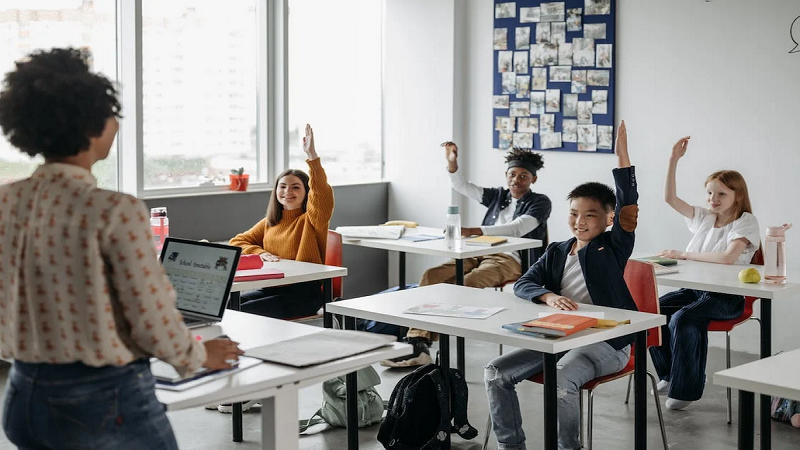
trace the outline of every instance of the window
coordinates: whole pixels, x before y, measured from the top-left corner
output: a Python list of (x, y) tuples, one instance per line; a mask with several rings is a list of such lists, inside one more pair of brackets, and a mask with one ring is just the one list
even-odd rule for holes
[[(0, 4), (0, 74), (5, 74), (14, 68), (14, 62), (37, 49), (48, 49), (54, 47), (85, 47), (92, 51), (94, 69), (102, 73), (111, 80), (116, 80), (116, 7), (114, 1), (64, 0), (3, 0)], [(37, 165), (41, 163), (41, 159), (32, 159), (11, 146), (6, 139), (0, 137), (0, 184), (29, 176)], [(117, 189), (117, 146), (116, 141), (108, 158), (93, 166), (93, 173), (98, 179), (98, 186), (109, 189)]]
[(289, 167), (305, 169), (305, 156), (301, 148), (301, 141), (306, 123), (310, 123), (314, 129), (317, 150), (332, 184), (378, 181), (382, 178), (381, 118), (381, 44), (382, 2), (374, 0), (288, 0), (289, 12), (288, 42)]
[(267, 158), (259, 158), (257, 144), (257, 80), (258, 40), (256, 0), (228, 0), (221, 2), (198, 0), (144, 0), (142, 6), (143, 183), (143, 190), (227, 184), (231, 169), (242, 167), (254, 177)]

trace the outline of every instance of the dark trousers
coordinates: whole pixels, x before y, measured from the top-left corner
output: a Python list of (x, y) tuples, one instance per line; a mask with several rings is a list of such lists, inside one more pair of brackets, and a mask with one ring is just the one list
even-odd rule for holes
[(662, 327), (662, 345), (658, 347), (651, 347), (650, 352), (653, 363), (660, 379), (670, 381), (668, 397), (679, 400), (692, 401), (701, 399), (704, 388), (706, 363), (708, 348), (708, 325), (711, 320), (729, 320), (740, 316), (744, 309), (744, 300), (742, 296), (687, 289), (682, 289), (664, 295), (660, 299), (661, 313), (667, 316), (667, 325)]
[(306, 316), (313, 315), (323, 306), (322, 284), (319, 280), (276, 287), (264, 288), (246, 292), (241, 294), (241, 311), (281, 319), (289, 319)]

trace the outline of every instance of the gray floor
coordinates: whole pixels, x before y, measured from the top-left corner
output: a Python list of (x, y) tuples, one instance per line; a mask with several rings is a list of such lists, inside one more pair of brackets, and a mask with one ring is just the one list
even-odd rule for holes
[[(725, 389), (708, 383), (703, 400), (694, 404), (686, 411), (664, 411), (668, 440), (671, 449), (735, 449), (737, 440), (736, 417), (733, 425), (727, 425), (725, 417)], [(204, 450), (236, 449), (240, 450), (260, 448), (260, 413), (256, 410), (244, 414), (244, 442), (236, 444), (230, 440), (230, 416), (199, 408), (169, 414), (181, 448)], [(633, 449), (633, 405), (623, 404), (626, 386), (625, 380), (619, 380), (597, 388), (595, 399), (594, 449)], [(486, 401), (482, 380), (482, 366), (497, 353), (497, 346), (480, 342), (467, 341), (467, 379), (470, 393), (469, 414), (471, 424), (480, 430), (479, 436), (470, 442), (454, 437), (453, 449), (478, 450), (483, 442), (487, 413)], [(542, 448), (542, 387), (524, 381), (517, 389), (524, 403), (523, 412), (529, 449)], [(343, 428), (326, 428), (321, 424), (300, 437), (300, 449), (346, 449), (346, 434)], [(773, 446), (774, 450), (797, 449), (800, 445), (800, 431), (786, 424), (772, 422)], [(301, 390), (299, 408), (301, 417), (309, 417), (321, 404), (321, 386), (314, 386)], [(657, 417), (652, 404), (652, 397), (648, 397), (648, 449), (663, 449), (658, 428)], [(389, 370), (375, 365), (384, 381), (377, 388), (385, 400), (389, 398), (393, 385), (409, 371)], [(360, 430), (360, 449), (371, 450), (383, 449), (375, 438), (378, 426)], [(724, 350), (712, 349), (709, 357), (708, 374), (724, 368)], [(733, 364), (740, 364), (754, 359), (753, 355), (733, 353)], [(0, 432), (0, 450), (14, 448)], [(5, 383), (8, 367), (0, 369), (0, 381)], [(496, 443), (491, 438), (489, 448), (496, 449)]]

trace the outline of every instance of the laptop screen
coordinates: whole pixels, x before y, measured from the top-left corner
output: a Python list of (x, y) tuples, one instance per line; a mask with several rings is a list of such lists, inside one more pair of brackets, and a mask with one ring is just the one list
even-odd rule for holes
[(161, 262), (176, 292), (176, 304), (179, 311), (221, 318), (225, 309), (241, 251), (239, 247), (169, 237), (165, 241), (161, 255)]

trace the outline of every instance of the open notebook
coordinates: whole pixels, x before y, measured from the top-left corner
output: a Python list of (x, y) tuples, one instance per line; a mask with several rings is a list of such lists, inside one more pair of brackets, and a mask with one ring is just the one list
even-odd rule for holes
[(320, 329), (318, 332), (247, 350), (245, 355), (254, 358), (295, 367), (303, 367), (328, 362), (379, 348), (391, 344), (397, 340), (394, 336), (350, 330)]

